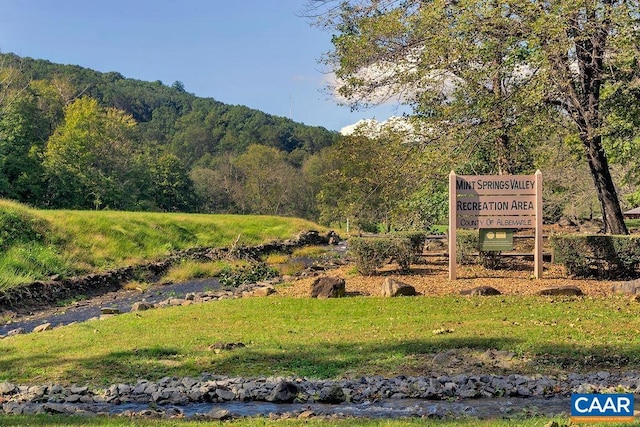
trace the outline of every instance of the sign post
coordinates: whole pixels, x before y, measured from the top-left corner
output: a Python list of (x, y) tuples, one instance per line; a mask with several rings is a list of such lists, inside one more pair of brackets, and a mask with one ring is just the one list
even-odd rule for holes
[(490, 236), (497, 244), (504, 232), (504, 239), (508, 239), (508, 230), (516, 228), (535, 228), (534, 261), (534, 276), (539, 279), (542, 274), (542, 174), (539, 170), (533, 175), (485, 175), (471, 176), (457, 175), (452, 171), (449, 175), (449, 278), (455, 281), (457, 265), (456, 237), (458, 228), (481, 229), (493, 229), (493, 235), (486, 232), (482, 236)]

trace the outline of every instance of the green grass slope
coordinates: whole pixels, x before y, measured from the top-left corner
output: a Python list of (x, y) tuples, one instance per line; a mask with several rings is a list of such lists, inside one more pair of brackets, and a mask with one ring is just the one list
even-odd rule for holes
[(322, 230), (318, 225), (302, 219), (271, 216), (257, 216), (97, 211), (35, 210), (11, 201), (0, 200), (0, 290), (38, 280), (44, 280), (53, 275), (67, 276), (102, 271), (106, 269), (160, 259), (174, 251), (198, 247), (225, 247), (237, 241), (243, 245), (252, 245), (274, 240), (291, 238), (301, 231), (313, 229)]

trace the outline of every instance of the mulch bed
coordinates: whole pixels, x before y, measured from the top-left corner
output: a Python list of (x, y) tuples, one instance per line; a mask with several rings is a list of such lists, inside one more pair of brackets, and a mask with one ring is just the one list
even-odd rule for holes
[[(533, 279), (533, 263), (525, 260), (511, 259), (505, 261), (500, 269), (490, 270), (477, 265), (469, 266), (458, 266), (457, 280), (453, 281), (448, 279), (448, 262), (444, 259), (430, 259), (426, 263), (412, 266), (409, 272), (402, 273), (395, 264), (387, 265), (374, 276), (364, 276), (357, 274), (354, 264), (348, 264), (334, 270), (325, 271), (324, 275), (344, 278), (348, 295), (379, 296), (384, 279), (388, 277), (413, 286), (420, 295), (459, 295), (461, 291), (483, 286), (489, 286), (498, 290), (504, 295), (534, 295), (546, 288), (562, 286), (576, 286), (587, 296), (600, 297), (612, 295), (611, 288), (615, 281), (574, 278), (568, 276), (563, 266), (545, 262), (541, 279)], [(293, 297), (309, 297), (312, 283), (316, 277), (308, 277), (299, 279), (277, 288), (277, 293), (282, 296)]]

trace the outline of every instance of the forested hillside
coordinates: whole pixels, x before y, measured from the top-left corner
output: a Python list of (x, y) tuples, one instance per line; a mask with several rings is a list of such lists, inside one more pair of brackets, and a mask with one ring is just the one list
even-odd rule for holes
[[(571, 129), (567, 116), (553, 109), (538, 109), (505, 127), (473, 116), (481, 113), (462, 105), (446, 104), (452, 111), (420, 113), (401, 120), (397, 126), (361, 128), (351, 136), (343, 136), (320, 127), (311, 127), (242, 106), (226, 105), (210, 98), (201, 98), (186, 92), (182, 83), (147, 82), (125, 78), (117, 72), (101, 73), (73, 65), (63, 65), (6, 54), (0, 56), (0, 196), (42, 208), (256, 214), (298, 216), (328, 225), (346, 221), (362, 230), (378, 230), (381, 224), (394, 229), (421, 229), (447, 220), (447, 176), (452, 169), (461, 174), (532, 174), (538, 169), (543, 171), (544, 213), (547, 223), (563, 217), (598, 217), (599, 203), (577, 134)], [(613, 164), (612, 171), (621, 184), (619, 190), (627, 207), (640, 200), (635, 162), (622, 155), (635, 146), (637, 139), (630, 139), (618, 147), (611, 138), (606, 140)], [(434, 100), (422, 107), (439, 105)], [(506, 140), (509, 150), (501, 150)]]
[(201, 98), (186, 92), (179, 80), (169, 86), (160, 81), (148, 82), (126, 78), (117, 72), (102, 73), (74, 65), (64, 65), (2, 53), (0, 62), (0, 196), (40, 207), (57, 208), (221, 212), (293, 215), (310, 218), (317, 216), (313, 194), (302, 171), (310, 156), (335, 142), (338, 135), (323, 128), (309, 126), (242, 106), (227, 105), (210, 98)]

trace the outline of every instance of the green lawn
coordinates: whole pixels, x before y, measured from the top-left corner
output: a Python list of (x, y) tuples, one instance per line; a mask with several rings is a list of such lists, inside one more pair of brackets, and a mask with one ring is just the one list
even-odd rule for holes
[[(434, 353), (450, 349), (466, 348), (480, 352), (492, 349), (512, 351), (519, 357), (533, 359), (538, 363), (521, 366), (523, 373), (552, 372), (563, 369), (590, 370), (637, 366), (640, 359), (640, 304), (621, 297), (572, 299), (536, 297), (421, 297), (389, 299), (366, 297), (320, 300), (305, 298), (246, 298), (125, 314), (107, 320), (86, 322), (40, 333), (10, 337), (0, 341), (0, 380), (28, 383), (58, 382), (103, 385), (121, 382), (134, 382), (138, 377), (153, 380), (166, 376), (197, 376), (204, 372), (233, 376), (301, 376), (319, 378), (371, 375), (425, 374), (423, 362), (432, 358)], [(247, 347), (215, 354), (207, 347), (218, 342), (243, 342)]]

